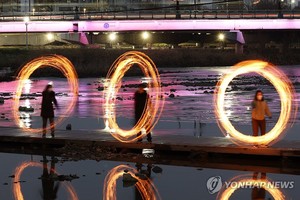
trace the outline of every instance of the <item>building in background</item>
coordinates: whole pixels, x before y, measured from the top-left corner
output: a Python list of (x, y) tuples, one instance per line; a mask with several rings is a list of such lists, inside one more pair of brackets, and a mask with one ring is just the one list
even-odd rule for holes
[[(176, 6), (177, 0), (2, 0), (0, 3), (0, 10), (1, 14), (6, 13), (29, 13), (33, 14), (43, 12), (75, 12), (76, 10), (79, 12), (92, 12), (100, 11), (98, 12), (111, 11), (129, 11), (135, 9), (147, 9), (172, 6)], [(235, 0), (228, 0), (228, 2), (222, 3), (217, 0), (179, 0), (179, 9), (184, 11), (187, 10), (191, 11), (212, 10), (264, 10), (269, 9), (276, 10), (280, 8), (285, 10), (298, 9), (300, 0), (245, 0), (241, 1)], [(168, 8), (164, 8), (161, 10), (168, 10)]]

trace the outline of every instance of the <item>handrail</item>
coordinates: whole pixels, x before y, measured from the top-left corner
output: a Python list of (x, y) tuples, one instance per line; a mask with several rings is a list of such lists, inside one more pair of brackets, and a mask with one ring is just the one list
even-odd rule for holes
[[(140, 19), (144, 20), (151, 19), (249, 19), (256, 19), (285, 18), (289, 19), (294, 18), (300, 18), (300, 10), (233, 10), (205, 9), (200, 10), (147, 10), (137, 11), (133, 10), (98, 12), (35, 12), (34, 14), (26, 15), (30, 17), (30, 20), (35, 21), (62, 20), (117, 20)], [(23, 21), (24, 16), (24, 12), (14, 12), (13, 14), (9, 14), (3, 13), (0, 14), (0, 21)]]

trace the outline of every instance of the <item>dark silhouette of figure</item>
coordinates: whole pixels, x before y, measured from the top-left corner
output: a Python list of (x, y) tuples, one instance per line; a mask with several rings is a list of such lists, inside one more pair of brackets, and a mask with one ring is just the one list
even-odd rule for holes
[[(146, 84), (140, 84), (137, 91), (136, 91), (134, 95), (135, 107), (135, 124), (137, 124), (140, 119), (141, 118), (143, 113), (146, 106), (147, 100), (149, 97), (149, 96), (145, 89), (146, 88)], [(148, 133), (147, 134), (147, 138), (148, 142), (152, 142), (152, 137), (150, 132)], [(141, 132), (140, 132), (136, 135), (139, 136), (141, 135)], [(143, 140), (141, 139), (137, 140), (140, 142)]]
[(55, 97), (55, 93), (53, 90), (53, 86), (50, 84), (48, 84), (42, 93), (42, 103), (41, 112), (41, 116), (43, 120), (43, 137), (46, 137), (46, 130), (48, 118), (50, 122), (51, 136), (54, 137), (55, 126), (54, 125), (54, 110), (53, 105), (54, 103), (57, 108), (58, 106), (57, 101)]
[(176, 0), (176, 19), (180, 19), (181, 17), (180, 11), (180, 7), (179, 0)]
[(79, 9), (77, 5), (74, 10), (75, 12), (74, 19), (77, 20), (79, 19)]
[[(252, 190), (252, 198), (250, 199), (255, 200), (264, 200), (266, 196), (266, 190), (263, 188), (254, 187)], [(266, 180), (266, 173), (260, 173), (261, 175), (259, 179), (259, 172), (254, 172), (253, 176), (253, 180), (259, 180), (257, 179)]]
[(43, 173), (41, 177), (42, 183), (42, 193), (41, 195), (43, 200), (53, 200), (57, 198), (57, 193), (59, 188), (60, 182), (58, 182), (55, 184), (54, 176), (56, 176), (55, 169), (55, 162), (54, 157), (51, 157), (51, 164), (49, 172), (47, 164), (48, 160), (47, 160), (46, 156), (43, 156)]
[(263, 94), (263, 93), (261, 90), (257, 90), (254, 99), (252, 102), (252, 122), (253, 136), (258, 136), (259, 128), (260, 130), (261, 135), (264, 135), (266, 132), (266, 122), (265, 118), (266, 114), (269, 118), (272, 118), (272, 116), (267, 103), (264, 99)]

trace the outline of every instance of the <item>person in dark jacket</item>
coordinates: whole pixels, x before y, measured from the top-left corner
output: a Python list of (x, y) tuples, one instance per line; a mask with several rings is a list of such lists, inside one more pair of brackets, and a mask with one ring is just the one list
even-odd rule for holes
[(261, 90), (257, 90), (254, 99), (252, 102), (252, 120), (253, 136), (258, 136), (259, 129), (260, 129), (261, 135), (265, 135), (266, 131), (266, 123), (265, 116), (268, 116), (270, 119), (272, 116), (267, 103), (264, 99), (263, 94), (263, 93)]
[(58, 106), (57, 101), (55, 97), (55, 91), (54, 93), (52, 84), (48, 84), (42, 93), (42, 100), (41, 115), (43, 122), (43, 137), (46, 137), (46, 130), (48, 118), (50, 122), (51, 136), (54, 137), (55, 126), (54, 125), (54, 110), (53, 105), (54, 103), (57, 108)]
[[(145, 108), (147, 101), (147, 100), (149, 97), (149, 96), (145, 89), (146, 88), (146, 84), (140, 84), (137, 91), (136, 91), (134, 95), (135, 107), (135, 124), (137, 124), (140, 119), (141, 118)], [(151, 132), (147, 133), (147, 140), (148, 142), (152, 142)], [(141, 135), (141, 133), (140, 131), (137, 135), (137, 137)], [(141, 139), (137, 140), (140, 142), (143, 140)]]

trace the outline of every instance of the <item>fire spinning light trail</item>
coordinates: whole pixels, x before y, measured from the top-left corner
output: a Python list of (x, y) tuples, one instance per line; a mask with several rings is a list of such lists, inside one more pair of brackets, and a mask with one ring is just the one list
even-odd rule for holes
[(250, 176), (252, 175), (242, 175), (244, 176), (239, 176), (235, 177), (229, 181), (228, 182), (228, 183), (232, 183), (226, 188), (226, 184), (224, 184), (222, 189), (219, 192), (216, 199), (221, 200), (229, 200), (230, 198), (236, 190), (244, 188), (262, 188), (269, 192), (272, 197), (276, 200), (285, 200), (286, 198), (284, 193), (275, 185), (273, 181), (267, 178), (265, 179), (252, 179), (254, 178)]
[[(14, 199), (19, 200), (24, 200), (24, 198), (21, 189), (21, 185), (19, 181), (24, 170), (29, 167), (39, 167), (43, 168), (43, 165), (40, 163), (31, 161), (29, 162), (24, 162), (16, 168), (14, 174), (15, 176), (13, 180), (13, 191)], [(65, 187), (70, 196), (70, 199), (74, 200), (78, 200), (78, 197), (72, 185), (68, 182), (63, 182), (63, 184)]]
[[(140, 52), (132, 51), (126, 53), (122, 55), (114, 62), (109, 71), (107, 75), (107, 78), (109, 81), (105, 87), (104, 93), (105, 99), (104, 111), (105, 115), (104, 118), (107, 128), (112, 135), (112, 136), (122, 142), (134, 142), (140, 138), (144, 137), (145, 133), (150, 132), (154, 127), (158, 121), (160, 116), (163, 109), (164, 102), (164, 98), (162, 94), (160, 77), (157, 69), (155, 65), (151, 59), (147, 56)], [(127, 71), (131, 68), (133, 64), (137, 64), (143, 72), (146, 78), (150, 80), (147, 84), (148, 84), (148, 92), (152, 99), (147, 99), (145, 109), (142, 116), (136, 125), (130, 130), (124, 130), (119, 127), (116, 121), (116, 114), (115, 110), (116, 96), (121, 86), (121, 82), (123, 77)], [(143, 129), (141, 136), (136, 137), (137, 133), (141, 131)]]
[[(73, 110), (77, 100), (78, 90), (78, 78), (77, 73), (72, 63), (66, 58), (62, 56), (56, 55), (48, 55), (50, 56), (45, 56), (37, 58), (33, 60), (28, 63), (23, 67), (21, 69), (18, 74), (17, 79), (19, 81), (17, 86), (16, 93), (14, 98), (13, 111), (14, 119), (17, 125), (28, 131), (33, 132), (42, 132), (42, 129), (34, 129), (28, 128), (22, 124), (24, 123), (20, 120), (18, 108), (19, 110), (20, 99), (24, 85), (34, 71), (40, 68), (51, 67), (59, 70), (67, 79), (69, 84), (69, 88), (73, 96), (72, 100), (69, 104), (65, 112), (65, 116), (69, 116)], [(63, 121), (63, 117), (59, 117), (54, 124), (59, 124)], [(48, 127), (49, 130), (52, 127)]]
[[(215, 112), (219, 126), (225, 136), (228, 134), (234, 139), (232, 141), (238, 144), (261, 145), (267, 145), (275, 142), (281, 138), (288, 128), (288, 126), (293, 124), (293, 120), (295, 119), (297, 111), (297, 106), (294, 100), (295, 95), (295, 91), (293, 86), (291, 82), (285, 74), (273, 65), (269, 63), (257, 60), (252, 60), (239, 63), (232, 68), (228, 74), (225, 74), (217, 84), (217, 85), (214, 97)], [(232, 81), (236, 76), (252, 72), (256, 73), (267, 79), (275, 88), (279, 95), (281, 102), (281, 112), (278, 120), (276, 124), (271, 131), (262, 136), (255, 136), (245, 135), (241, 132), (237, 131), (228, 118), (225, 113), (224, 104), (225, 95), (226, 89), (231, 81)]]
[(115, 200), (117, 199), (116, 190), (116, 182), (119, 178), (123, 176), (124, 172), (124, 170), (128, 170), (128, 173), (133, 177), (137, 179), (138, 181), (135, 185), (140, 193), (143, 199), (144, 200), (157, 200), (161, 199), (161, 198), (156, 188), (150, 179), (144, 180), (139, 179), (135, 174), (137, 173), (137, 170), (129, 166), (125, 165), (119, 165), (111, 170), (107, 175), (104, 181), (103, 196), (103, 200)]

